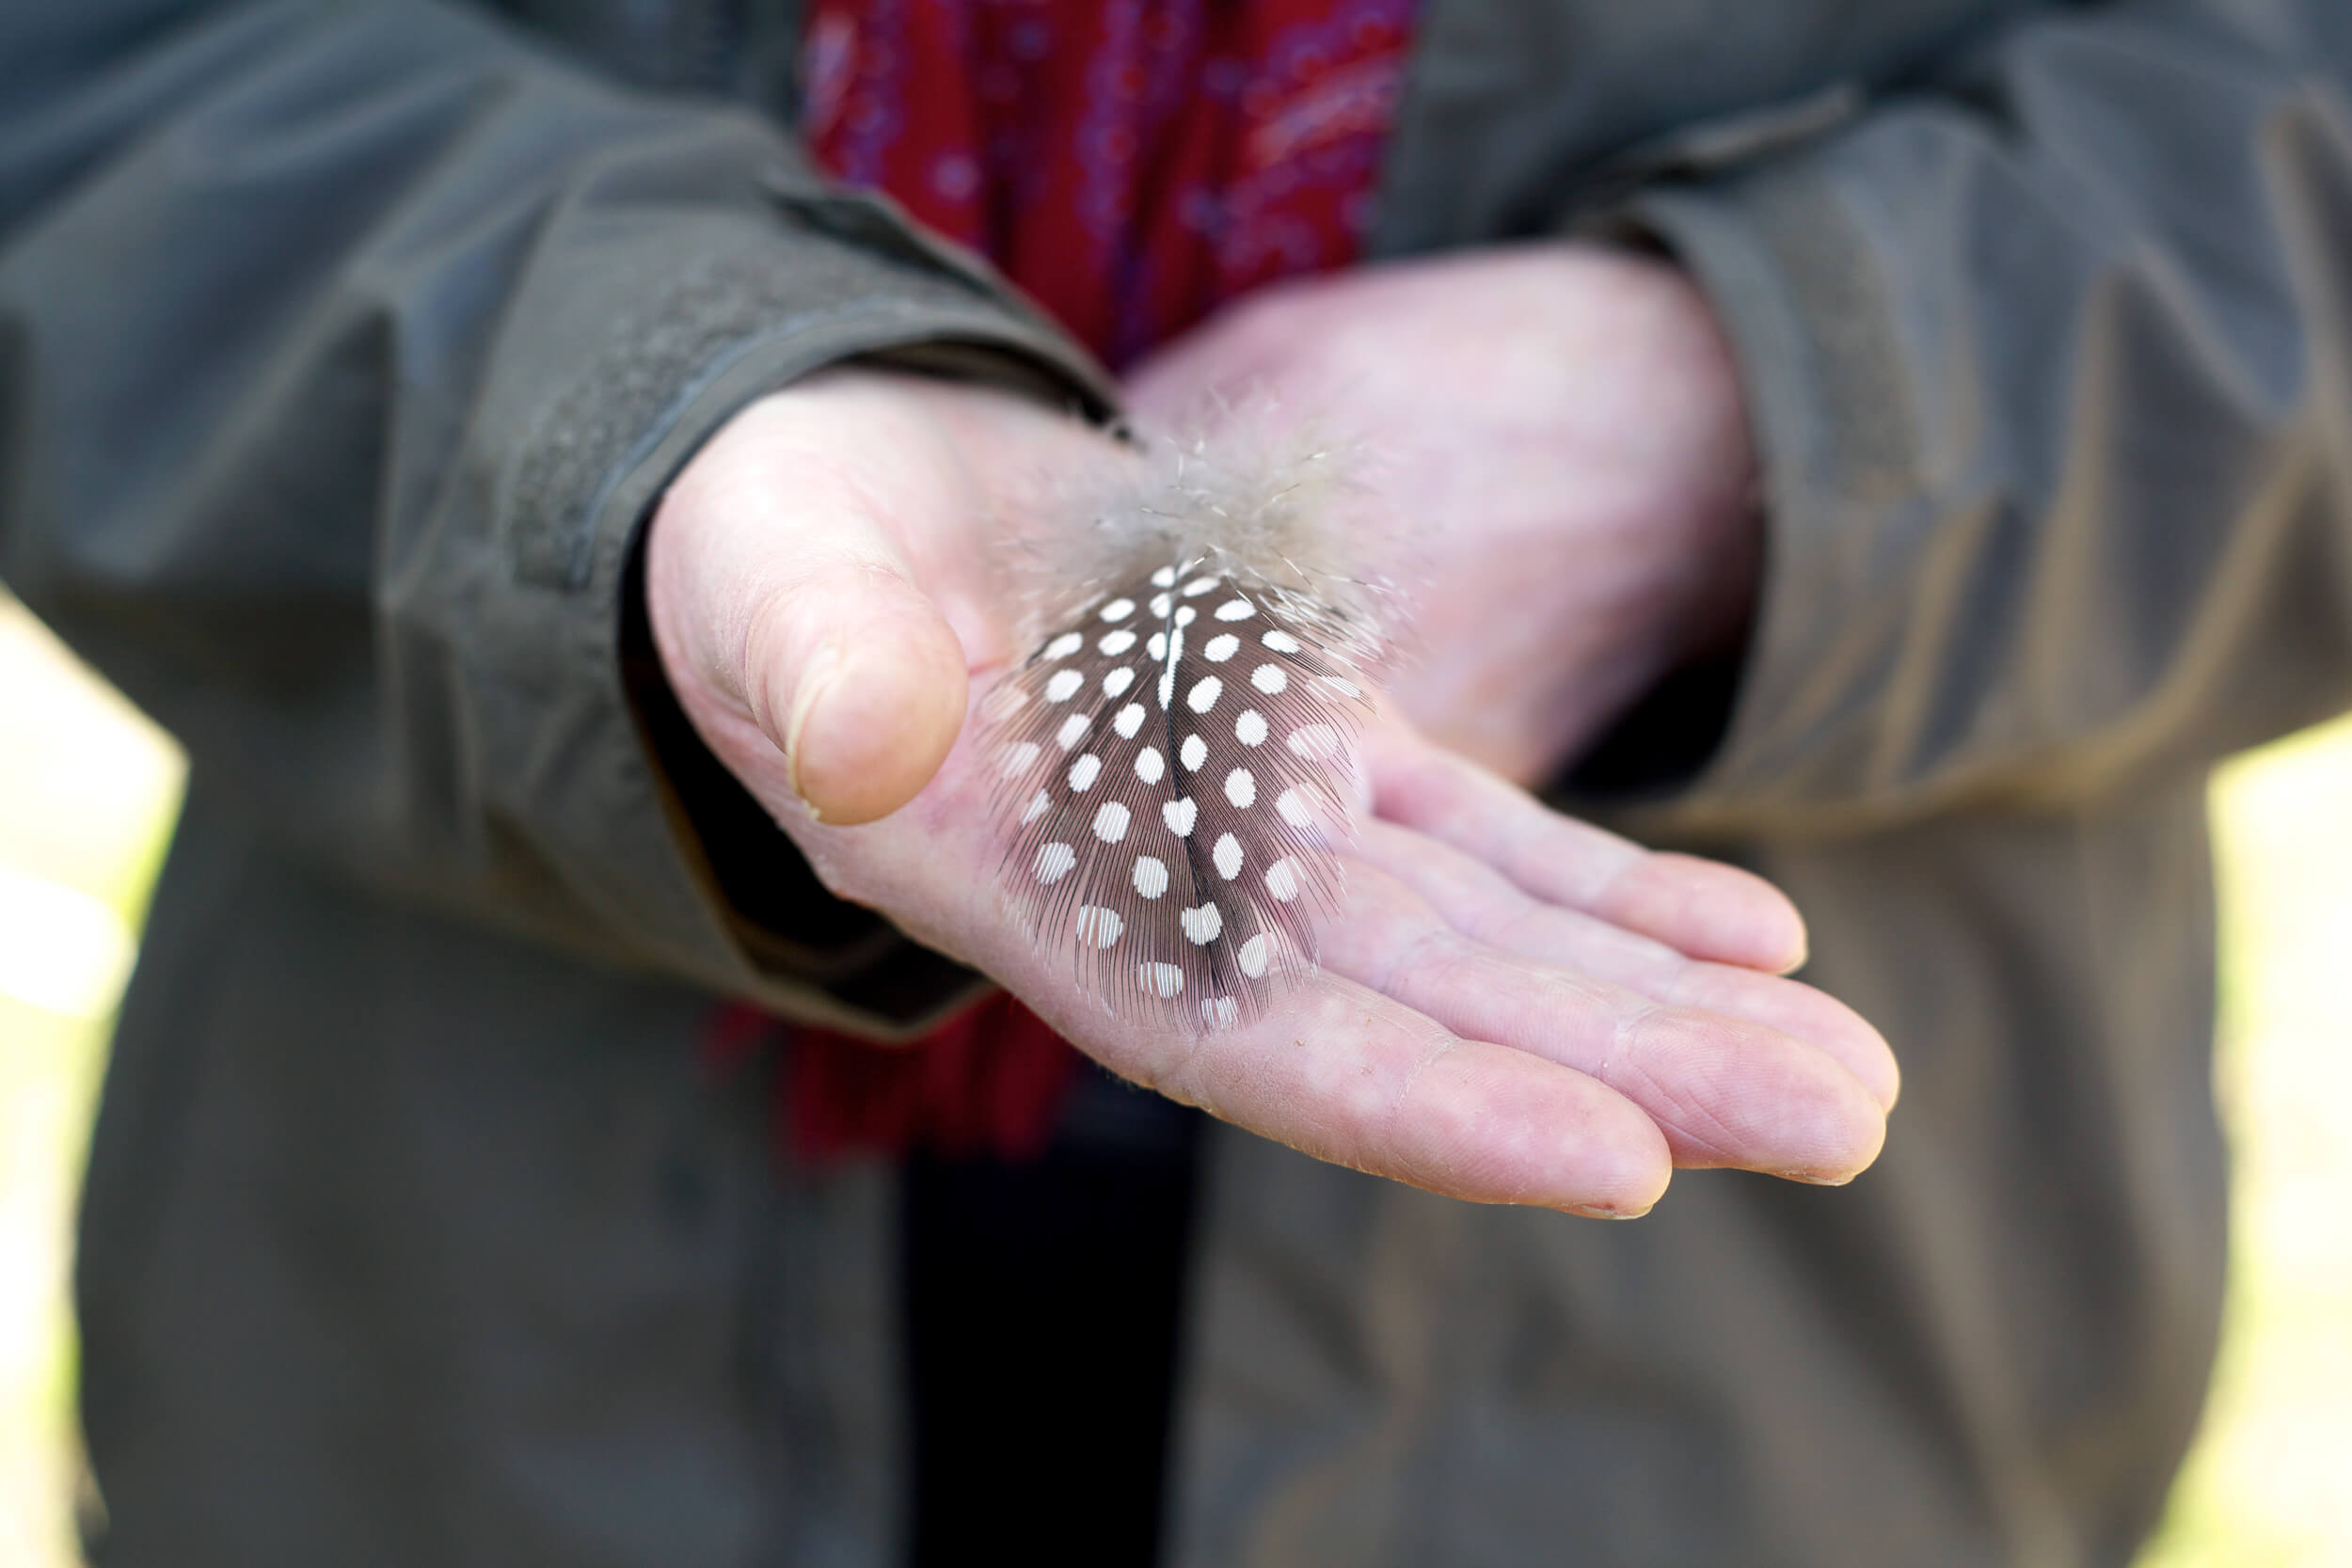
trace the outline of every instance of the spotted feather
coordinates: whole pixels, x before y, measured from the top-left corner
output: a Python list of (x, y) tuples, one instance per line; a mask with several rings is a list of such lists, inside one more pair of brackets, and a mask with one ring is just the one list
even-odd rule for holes
[(1317, 594), (1305, 574), (1266, 575), (1216, 549), (1154, 564), (1094, 595), (1057, 625), (993, 694), (989, 707), (1010, 836), (1003, 865), (1013, 905), (1037, 943), (1066, 951), (1081, 986), (1123, 1017), (1153, 1017), (1195, 1029), (1221, 1027), (1259, 1014), (1281, 976), (1314, 965), (1318, 925), (1337, 905), (1343, 881), (1335, 848), (1349, 830), (1354, 739), (1370, 706), (1360, 670), (1374, 640), (1362, 618)]

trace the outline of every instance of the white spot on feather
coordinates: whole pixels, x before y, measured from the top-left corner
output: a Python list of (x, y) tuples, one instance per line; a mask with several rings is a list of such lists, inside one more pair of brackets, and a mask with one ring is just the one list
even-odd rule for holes
[(1097, 839), (1106, 844), (1117, 843), (1123, 839), (1129, 826), (1130, 815), (1128, 808), (1120, 801), (1106, 801), (1098, 811), (1091, 828)]
[(1099, 617), (1105, 623), (1114, 623), (1124, 619), (1133, 613), (1136, 607), (1133, 600), (1122, 596), (1104, 605)]
[(1235, 736), (1243, 745), (1254, 747), (1263, 742), (1268, 733), (1268, 726), (1263, 716), (1253, 709), (1245, 709), (1237, 718), (1235, 723)]
[(1152, 856), (1145, 855), (1136, 857), (1132, 873), (1132, 882), (1137, 894), (1147, 899), (1156, 899), (1167, 891), (1169, 881), (1168, 867), (1163, 862)]
[(1258, 690), (1268, 695), (1278, 695), (1287, 689), (1288, 681), (1287, 673), (1279, 666), (1269, 662), (1259, 666), (1252, 673), (1251, 683)]
[(1296, 655), (1302, 651), (1302, 644), (1288, 633), (1276, 627), (1264, 633), (1262, 641), (1264, 646), (1276, 652), (1290, 655)]
[(1219, 837), (1213, 850), (1212, 858), (1216, 868), (1224, 879), (1231, 880), (1237, 876), (1244, 863), (1244, 850), (1234, 833), (1227, 832)]
[(1245, 976), (1254, 979), (1263, 976), (1269, 966), (1271, 956), (1271, 947), (1267, 935), (1261, 933), (1250, 938), (1240, 945), (1237, 955), (1238, 965)]
[(1180, 914), (1180, 925), (1185, 937), (1196, 945), (1205, 945), (1216, 939), (1222, 931), (1222, 916), (1215, 901), (1206, 901), (1196, 909), (1184, 909)]
[(1221, 634), (1210, 640), (1204, 646), (1202, 651), (1204, 658), (1212, 662), (1223, 662), (1231, 658), (1239, 648), (1239, 639), (1232, 634)]
[(1135, 760), (1134, 770), (1140, 781), (1147, 784), (1153, 784), (1159, 782), (1166, 770), (1162, 755), (1156, 748), (1147, 747), (1138, 752)]
[(1162, 807), (1164, 822), (1172, 833), (1180, 837), (1188, 836), (1194, 826), (1198, 816), (1197, 802), (1189, 796), (1176, 800), (1165, 802)]
[(1097, 906), (1081, 906), (1077, 913), (1076, 933), (1078, 940), (1098, 949), (1105, 949), (1113, 945), (1123, 932), (1124, 924), (1120, 915), (1109, 909)]
[(1248, 598), (1236, 597), (1218, 606), (1215, 611), (1215, 617), (1221, 622), (1234, 622), (1248, 618), (1255, 612), (1255, 606)]
[(1203, 678), (1193, 687), (1187, 696), (1187, 705), (1196, 714), (1205, 714), (1213, 707), (1223, 689), (1222, 682), (1218, 677), (1212, 675)]
[(1045, 844), (1040, 848), (1034, 863), (1034, 874), (1042, 884), (1051, 885), (1069, 873), (1076, 863), (1075, 850), (1071, 845), (1057, 841)]
[(1268, 891), (1278, 901), (1288, 902), (1296, 898), (1300, 890), (1295, 862), (1288, 857), (1276, 862), (1268, 867), (1264, 879)]
[(1064, 721), (1057, 733), (1056, 740), (1061, 750), (1068, 751), (1076, 745), (1087, 734), (1090, 726), (1089, 716), (1083, 712), (1073, 712)]
[(1198, 770), (1206, 759), (1207, 744), (1196, 734), (1186, 737), (1180, 747), (1180, 757), (1184, 767), (1189, 770)]
[(1099, 756), (1093, 753), (1087, 753), (1078, 758), (1070, 770), (1068, 777), (1069, 787), (1073, 791), (1082, 792), (1089, 788), (1099, 775), (1102, 765)]
[(1182, 969), (1172, 963), (1144, 963), (1139, 968), (1139, 979), (1144, 990), (1164, 999), (1172, 998), (1181, 992), (1184, 984)]
[[(1134, 739), (1146, 717), (1146, 711), (1140, 703), (1131, 703), (1121, 709), (1114, 721), (1114, 729), (1122, 739)], [(1292, 740), (1293, 749), (1297, 750), (1297, 736), (1293, 736)]]
[(1077, 652), (1084, 642), (1082, 634), (1073, 631), (1065, 633), (1050, 641), (1042, 651), (1041, 657), (1050, 660), (1058, 660)]
[(1230, 771), (1225, 781), (1224, 791), (1228, 800), (1236, 809), (1247, 809), (1252, 805), (1256, 798), (1256, 785), (1253, 774), (1247, 768), (1236, 768)]

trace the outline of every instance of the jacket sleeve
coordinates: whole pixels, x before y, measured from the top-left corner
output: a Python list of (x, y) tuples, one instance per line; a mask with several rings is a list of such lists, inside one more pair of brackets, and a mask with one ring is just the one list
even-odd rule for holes
[(782, 836), (691, 741), (646, 665), (628, 591), (637, 525), (685, 456), (743, 403), (830, 360), (881, 354), (993, 378), (1099, 413), (1109, 396), (1092, 364), (976, 263), (916, 236), (879, 204), (830, 194), (771, 124), (718, 105), (638, 96), (543, 55), (483, 18), (416, 0), (194, 6), (151, 0), (0, 7), (0, 578), (187, 746), (199, 784), (250, 810), (287, 851), (398, 895), (872, 1034), (907, 1030), (972, 988), (973, 978), (823, 893)]
[(1712, 180), (1648, 186), (1633, 211), (1691, 266), (1724, 317), (1747, 383), (1767, 483), (1768, 583), (1736, 697), (1710, 759), (1656, 814), (1664, 830), (1737, 835), (1846, 832), (1944, 809), (2061, 809), (2181, 772), (2352, 705), (2352, 8), (2335, 0), (2128, 0), (2017, 22), (1928, 85), (1882, 98), (1833, 133)]

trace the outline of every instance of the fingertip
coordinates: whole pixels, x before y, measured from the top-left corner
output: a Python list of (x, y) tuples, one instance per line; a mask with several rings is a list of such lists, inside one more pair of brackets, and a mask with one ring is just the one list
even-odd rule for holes
[[(1728, 1163), (1814, 1184), (1843, 1185), (1876, 1162), (1886, 1137), (1886, 1101), (1851, 1066), (1784, 1036), (1772, 1043), (1781, 1048), (1781, 1073), (1751, 1084), (1727, 1126), (1738, 1129), (1739, 1156)], [(1753, 1038), (1741, 1057), (1757, 1059), (1761, 1038)]]
[(1808, 941), (1803, 918), (1788, 895), (1763, 878), (1736, 866), (1674, 852), (1649, 854), (1640, 871), (1626, 879), (1611, 913), (1623, 924), (1671, 944), (1690, 957), (1779, 974), (1792, 974), (1808, 959)]
[(1883, 1035), (1866, 1020), (1847, 1009), (1853, 1032), (1836, 1054), (1840, 1065), (1862, 1085), (1880, 1108), (1882, 1117), (1894, 1111), (1902, 1091), (1899, 1061)]
[(1815, 1113), (1809, 1137), (1802, 1133), (1790, 1141), (1805, 1154), (1786, 1174), (1795, 1180), (1818, 1185), (1844, 1185), (1873, 1164), (1883, 1148), (1886, 1132), (1885, 1110), (1861, 1080), (1841, 1072), (1845, 1082), (1839, 1092), (1823, 1097)]
[(779, 736), (793, 788), (821, 822), (846, 826), (872, 821), (897, 811), (923, 790), (952, 749), (964, 717), (969, 681), (961, 644), (926, 602), (918, 612), (885, 617), (825, 644), (803, 670)]
[(1613, 1090), (1605, 1090), (1607, 1098), (1598, 1108), (1614, 1114), (1593, 1117), (1575, 1132), (1575, 1146), (1560, 1168), (1572, 1183), (1572, 1192), (1554, 1196), (1548, 1206), (1587, 1218), (1634, 1219), (1645, 1215), (1662, 1198), (1674, 1177), (1675, 1160), (1670, 1139), (1643, 1110)]
[(1893, 1109), (1900, 1094), (1900, 1067), (1885, 1037), (1850, 1004), (1814, 986), (1727, 964), (1701, 963), (1687, 967), (1674, 991), (1676, 1002), (1761, 1023), (1804, 1043), (1864, 1087), (1883, 1114)]
[[(1652, 1011), (1629, 1036), (1604, 1080), (1654, 1118), (1671, 1145), (1678, 1168), (1740, 1168), (1818, 1183), (1843, 1183), (1869, 1165), (1882, 1150), (1886, 1133), (1886, 1106), (1861, 1075), (1819, 1042), (1754, 1017), (1722, 1013), (1706, 1006), (1676, 1006)], [(1803, 991), (1786, 981), (1753, 976), (1750, 985)]]
[(1585, 1218), (1612, 1220), (1631, 1220), (1645, 1217), (1663, 1196), (1674, 1175), (1670, 1159), (1644, 1163), (1640, 1169), (1629, 1166), (1617, 1180), (1598, 1181), (1592, 1191), (1574, 1201), (1557, 1205), (1562, 1212)]

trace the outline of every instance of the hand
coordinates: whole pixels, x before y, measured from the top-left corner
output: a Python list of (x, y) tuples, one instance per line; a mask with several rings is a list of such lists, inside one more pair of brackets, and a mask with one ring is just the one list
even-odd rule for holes
[(998, 879), (992, 781), (961, 730), (965, 708), (1015, 657), (992, 583), (988, 515), (1014, 503), (1028, 478), (1122, 461), (1101, 436), (1009, 396), (850, 371), (816, 379), (745, 410), (689, 466), (660, 508), (647, 544), (647, 609), (667, 675), (703, 739), (772, 813), (837, 895), (882, 910), (913, 937), (994, 975), (1081, 1048), (1124, 1076), (1321, 1157), (1462, 1197), (1631, 1215), (1657, 1200), (1674, 1165), (1740, 1165), (1818, 1180), (1846, 1180), (1874, 1158), (1896, 1086), (1893, 1062), (1875, 1032), (1833, 999), (1772, 973), (1800, 958), (1803, 930), (1785, 898), (1745, 872), (1641, 848), (1543, 809), (1518, 789), (1423, 742), (1401, 722), (1375, 724), (1362, 748), (1371, 806), (1318, 972), (1295, 978), (1254, 1023), (1200, 1035), (1117, 1020), (1078, 991), (1068, 958), (1034, 948)]
[(1390, 693), (1428, 736), (1528, 785), (1547, 780), (1661, 675), (1740, 634), (1755, 596), (1761, 546), (1753, 495), (1756, 467), (1734, 368), (1706, 302), (1675, 266), (1587, 245), (1548, 244), (1346, 272), (1257, 292), (1135, 369), (1127, 387), (1136, 415), (1165, 425), (1217, 427), (1218, 418), (1301, 422), (1363, 447), (1382, 496), (1413, 531), (1392, 571), (1415, 595), (1417, 657), (1390, 680)]

